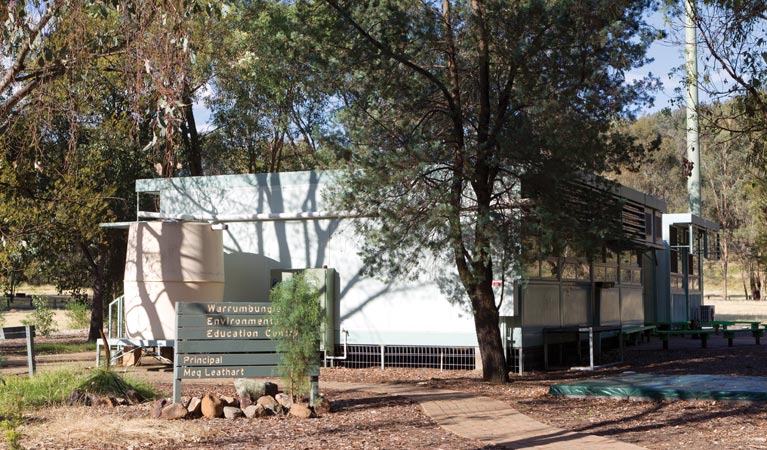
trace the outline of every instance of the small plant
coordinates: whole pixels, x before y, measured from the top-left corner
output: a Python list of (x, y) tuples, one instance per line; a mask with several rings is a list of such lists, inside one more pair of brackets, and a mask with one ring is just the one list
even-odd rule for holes
[(22, 422), (20, 414), (0, 420), (0, 430), (2, 430), (4, 442), (9, 450), (21, 450), (22, 448), (20, 444), (21, 434), (18, 429)]
[(0, 412), (0, 431), (2, 431), (3, 440), (9, 450), (22, 450), (20, 443), (21, 435), (19, 428), (23, 423), (22, 409), (20, 405), (21, 401), (16, 394), (13, 400), (6, 405)]
[(302, 273), (297, 273), (291, 278), (277, 285), (272, 289), (270, 297), (272, 305), (272, 330), (277, 340), (277, 350), (281, 353), (282, 359), (279, 370), (286, 383), (288, 391), (295, 401), (300, 401), (309, 391), (309, 374), (318, 370), (320, 362), (319, 344), (325, 316), (319, 300), (320, 292), (310, 284)]
[(78, 300), (73, 302), (67, 303), (65, 314), (69, 322), (69, 326), (73, 329), (86, 329), (90, 327), (90, 320), (91, 312), (89, 306), (84, 301)]
[(36, 334), (44, 336), (48, 336), (58, 330), (53, 320), (53, 312), (50, 308), (48, 298), (45, 296), (39, 296), (37, 295), (32, 297), (32, 303), (34, 310), (32, 313), (31, 319), (26, 319), (22, 321), (22, 325), (34, 325)]

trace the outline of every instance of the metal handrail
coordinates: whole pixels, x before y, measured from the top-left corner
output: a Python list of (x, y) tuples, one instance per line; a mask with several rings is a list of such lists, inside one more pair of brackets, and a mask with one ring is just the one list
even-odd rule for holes
[[(109, 339), (120, 339), (124, 337), (123, 334), (124, 329), (123, 326), (123, 310), (124, 296), (120, 296), (108, 304), (108, 327), (107, 334)], [(117, 310), (117, 330), (113, 330), (113, 326), (112, 313), (115, 306)], [(115, 335), (113, 335), (113, 331), (115, 331)]]

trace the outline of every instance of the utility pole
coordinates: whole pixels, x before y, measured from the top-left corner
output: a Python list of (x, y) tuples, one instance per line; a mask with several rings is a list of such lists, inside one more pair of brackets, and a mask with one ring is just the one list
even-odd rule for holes
[(687, 183), (689, 212), (701, 217), (701, 157), (699, 133), (698, 104), (698, 73), (697, 50), (697, 37), (695, 20), (696, 0), (682, 0), (685, 2), (686, 16), (685, 26), (686, 32), (686, 113), (687, 139), (686, 137), (687, 161), (692, 164), (692, 171)]

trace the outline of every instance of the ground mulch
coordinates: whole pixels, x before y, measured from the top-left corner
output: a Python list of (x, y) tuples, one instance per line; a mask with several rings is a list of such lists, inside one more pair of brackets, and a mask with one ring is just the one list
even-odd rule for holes
[[(322, 369), (321, 380), (367, 383), (417, 383), (421, 386), (457, 390), (502, 401), (540, 422), (569, 430), (600, 435), (654, 449), (686, 447), (732, 449), (767, 449), (767, 404), (718, 401), (676, 402), (660, 401), (644, 402), (594, 398), (574, 399), (555, 397), (548, 394), (550, 384), (621, 374), (626, 371), (663, 374), (709, 374), (767, 376), (767, 347), (750, 344), (703, 349), (694, 346), (664, 351), (642, 345), (627, 349), (624, 364), (591, 372), (567, 371), (542, 372), (536, 371), (523, 375), (512, 375), (510, 383), (497, 385), (483, 382), (475, 372), (444, 371), (402, 368)], [(333, 412), (317, 419), (301, 420), (278, 417), (256, 420), (197, 419), (170, 422), (149, 419), (150, 405), (99, 409), (76, 407), (58, 407), (29, 412), (21, 444), (26, 448), (53, 449), (169, 449), (173, 448), (276, 449), (493, 449), (484, 443), (458, 437), (442, 429), (423, 413), (417, 404), (402, 398), (363, 393), (326, 391)], [(234, 390), (229, 384), (185, 384), (184, 395), (193, 395), (210, 392), (233, 396)], [(140, 374), (163, 392), (171, 393), (167, 372), (149, 370)], [(0, 351), (13, 352), (6, 344)]]

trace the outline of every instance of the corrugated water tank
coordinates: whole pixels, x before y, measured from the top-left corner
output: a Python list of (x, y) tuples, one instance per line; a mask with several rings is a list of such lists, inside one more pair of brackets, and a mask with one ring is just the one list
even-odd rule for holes
[(222, 230), (213, 230), (209, 224), (173, 222), (138, 222), (130, 225), (124, 280), (124, 304), (126, 337), (134, 339), (175, 339), (175, 302), (219, 302), (223, 300), (224, 286), (223, 237)]

